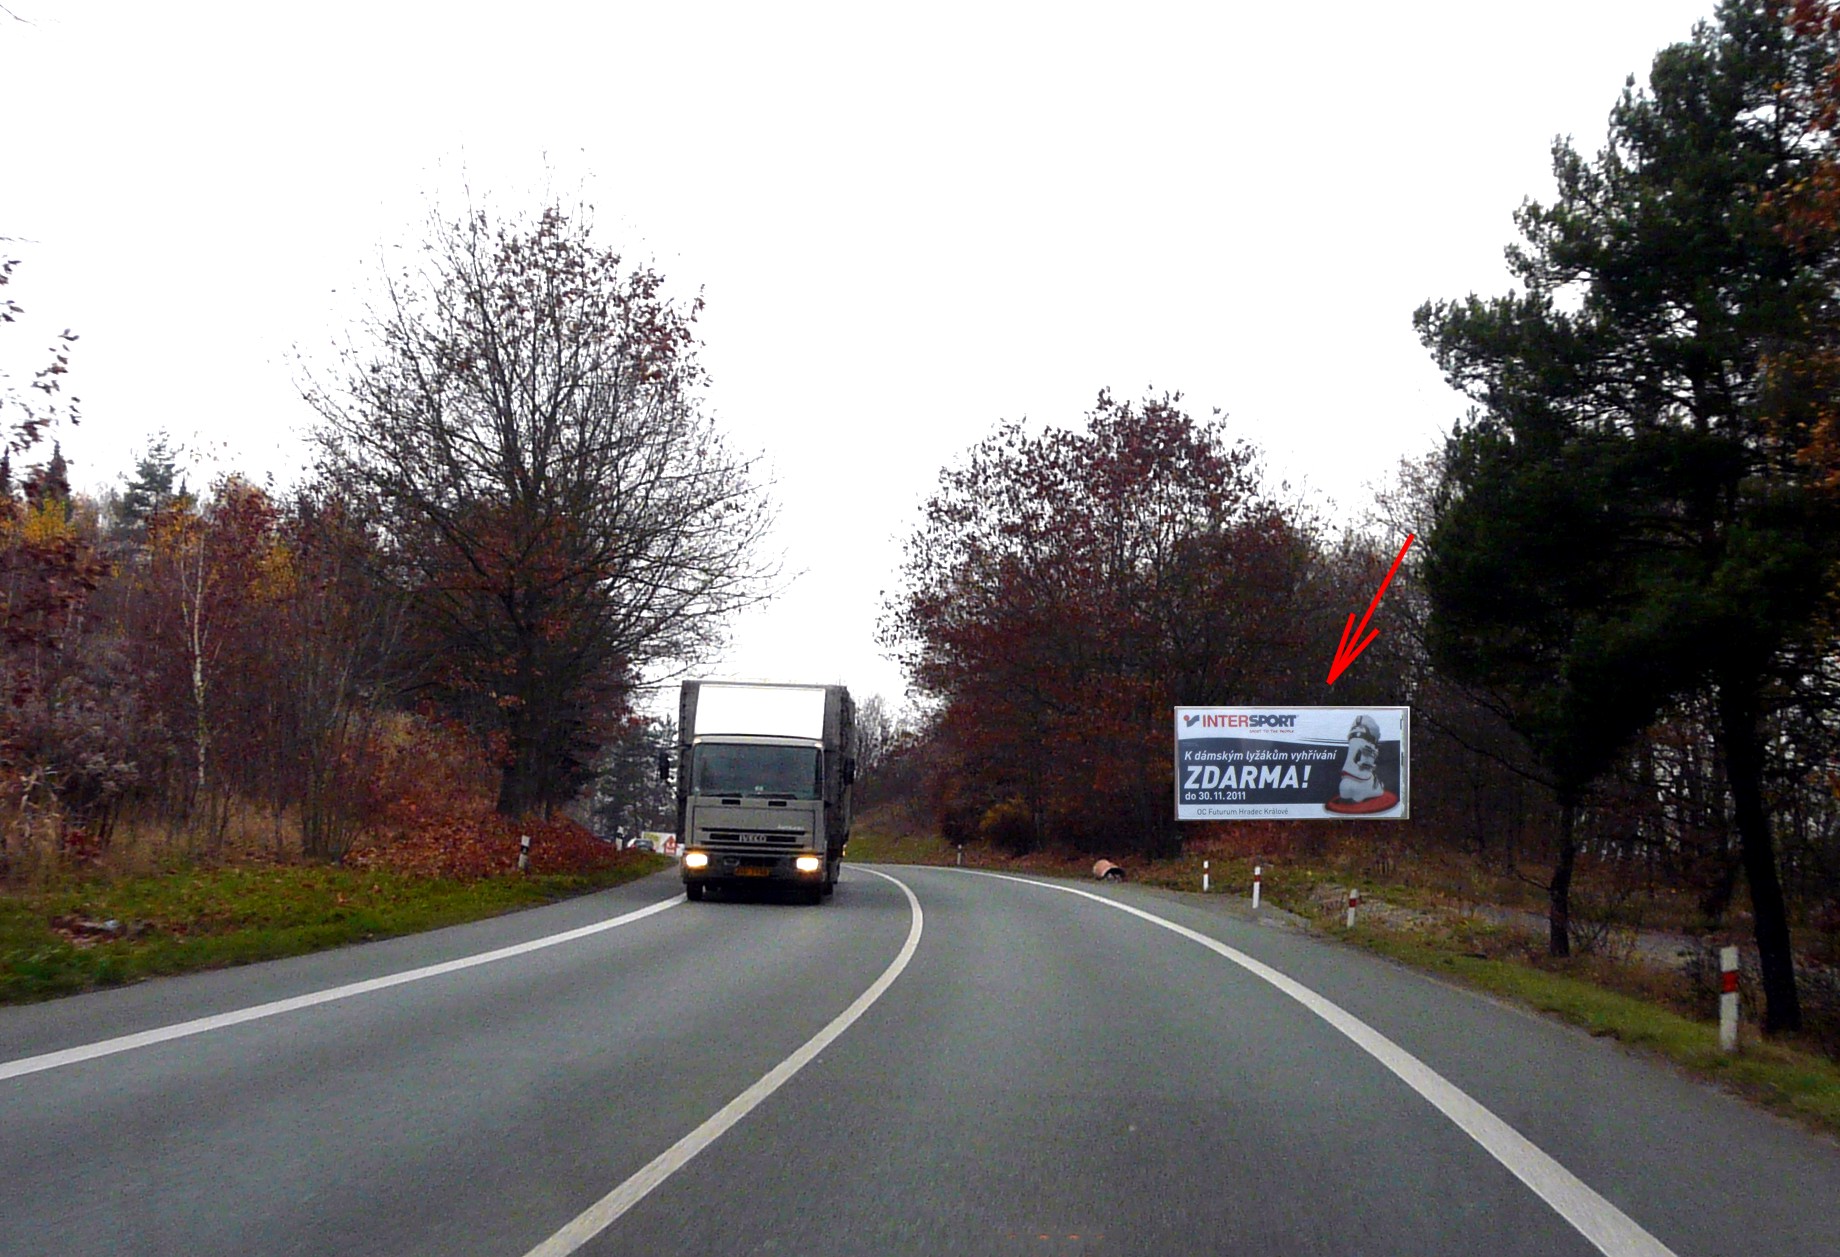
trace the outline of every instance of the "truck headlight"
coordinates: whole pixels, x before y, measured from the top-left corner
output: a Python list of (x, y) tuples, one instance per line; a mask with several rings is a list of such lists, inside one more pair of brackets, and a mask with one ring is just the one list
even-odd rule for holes
[(816, 855), (800, 855), (795, 860), (795, 868), (801, 873), (813, 873), (819, 871), (822, 866), (822, 860)]
[(691, 869), (699, 869), (706, 868), (709, 863), (709, 857), (706, 852), (698, 851), (691, 851), (684, 855), (683, 862), (685, 867)]

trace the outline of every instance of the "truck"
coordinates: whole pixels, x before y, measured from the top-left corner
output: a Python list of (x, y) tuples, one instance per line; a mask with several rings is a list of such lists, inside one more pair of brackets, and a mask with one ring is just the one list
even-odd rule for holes
[[(688, 900), (701, 900), (709, 889), (751, 885), (787, 887), (815, 906), (834, 889), (850, 833), (854, 757), (854, 705), (845, 685), (686, 680), (681, 684), (676, 762), (676, 795), (681, 872)], [(669, 770), (668, 752), (661, 759), (661, 772)]]

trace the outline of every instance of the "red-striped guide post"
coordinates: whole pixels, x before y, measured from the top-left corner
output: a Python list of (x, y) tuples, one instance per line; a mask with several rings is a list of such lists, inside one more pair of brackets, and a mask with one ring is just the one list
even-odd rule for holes
[(1738, 949), (1734, 946), (1727, 946), (1720, 949), (1720, 1047), (1727, 1052), (1733, 1052), (1737, 1049), (1738, 1033)]

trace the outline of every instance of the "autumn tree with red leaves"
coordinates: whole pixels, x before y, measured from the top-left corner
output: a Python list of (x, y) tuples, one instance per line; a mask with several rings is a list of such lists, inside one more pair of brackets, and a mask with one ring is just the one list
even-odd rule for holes
[(1781, 78), (1776, 88), (1790, 108), (1784, 112), (1798, 124), (1790, 138), (1804, 159), (1794, 177), (1768, 189), (1763, 201), (1767, 217), (1786, 244), (1797, 252), (1823, 280), (1801, 305), (1799, 334), (1773, 344), (1765, 356), (1774, 434), (1785, 440), (1826, 491), (1840, 493), (1840, 312), (1830, 296), (1840, 284), (1840, 187), (1840, 7), (1831, 0), (1769, 0), (1768, 11), (1791, 33), (1805, 72)]
[(697, 659), (718, 642), (726, 616), (764, 596), (766, 571), (757, 554), (771, 515), (751, 460), (733, 454), (702, 407), (694, 323), (700, 301), (684, 308), (665, 295), (662, 277), (594, 243), (587, 222), (550, 207), (532, 222), (494, 222), (482, 213), (433, 225), (420, 271), (392, 274), (336, 384), (311, 383), (304, 391), (323, 419), (318, 436), (326, 473), (374, 521), (381, 544), (380, 580), (412, 595), (408, 644), (423, 660), (420, 685), (503, 747), (498, 810), (515, 815), (569, 801), (591, 775), (596, 753), (625, 715), (634, 686), (657, 670)]
[(1007, 422), (943, 476), (906, 548), (901, 588), (885, 608), (881, 641), (899, 657), (915, 688), (938, 703), (935, 733), (947, 751), (947, 818), (1000, 804), (1012, 846), (1048, 838), (1165, 853), (1177, 844), (1170, 794), (1170, 708), (1179, 703), (1282, 702), (1320, 671), (1321, 641), (1307, 631), (1303, 610), (1325, 595), (1310, 522), (1262, 488), (1252, 447), (1229, 439), (1219, 418), (1196, 422), (1173, 396), (1123, 404), (1102, 393), (1083, 430), (1049, 428), (1038, 436)]
[[(47, 352), (47, 362), (35, 373), (26, 390), (22, 392), (6, 371), (0, 371), (0, 487), (11, 493), (16, 475), (15, 460), (34, 449), (48, 430), (57, 422), (78, 423), (78, 400), (64, 395), (64, 377), (68, 374), (71, 348), (79, 337), (68, 329), (61, 332)], [(0, 324), (14, 324), (25, 310), (10, 297), (0, 297)], [(0, 255), (0, 289), (11, 285), (19, 260)]]
[[(132, 718), (111, 695), (115, 659), (84, 651), (85, 608), (105, 569), (96, 552), (93, 518), (81, 518), (73, 508), (64, 460), (55, 443), (48, 459), (27, 463), (57, 421), (76, 422), (75, 399), (64, 396), (63, 384), (75, 335), (65, 330), (48, 352), (46, 361), (23, 390), (0, 370), (0, 810), (0, 866), (9, 858), (8, 830), (31, 828), (34, 815), (48, 816), (55, 830), (70, 803), (95, 816), (107, 810), (132, 779), (132, 769), (111, 753), (109, 732)], [(0, 324), (14, 324), (24, 309), (9, 297), (0, 297)], [(0, 257), (0, 289), (11, 283), (18, 260)]]
[(274, 565), (271, 644), (276, 654), (267, 679), (268, 739), (273, 746), (275, 771), (266, 794), (278, 807), (297, 806), (304, 854), (320, 858), (341, 858), (365, 823), (364, 790), (376, 773), (377, 733), (404, 685), (403, 641), (409, 600), (403, 591), (379, 586), (370, 578), (378, 541), (358, 516), (323, 483), (298, 490), (284, 516), (278, 538), (286, 563)]

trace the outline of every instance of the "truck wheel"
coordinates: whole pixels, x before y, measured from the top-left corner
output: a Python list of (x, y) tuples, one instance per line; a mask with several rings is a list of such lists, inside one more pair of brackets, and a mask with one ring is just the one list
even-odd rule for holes
[(703, 900), (706, 887), (700, 882), (689, 882), (685, 884), (685, 899), (693, 902)]
[(825, 896), (833, 895), (835, 888), (835, 881), (826, 879), (821, 889), (821, 894)]

